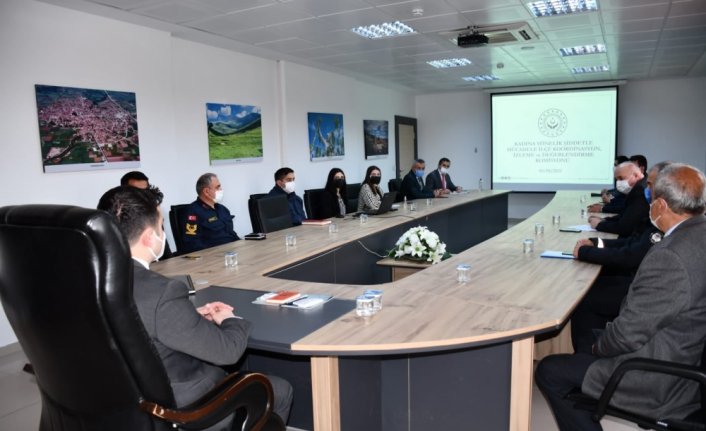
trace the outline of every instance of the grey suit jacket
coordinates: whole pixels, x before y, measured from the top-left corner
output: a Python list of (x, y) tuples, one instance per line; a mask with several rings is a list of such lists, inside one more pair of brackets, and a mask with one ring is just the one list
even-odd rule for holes
[(247, 346), (250, 323), (244, 320), (235, 318), (226, 319), (218, 326), (199, 315), (188, 296), (188, 288), (183, 282), (165, 277), (155, 272), (145, 269), (139, 262), (134, 262), (134, 277), (133, 296), (143, 323), (166, 369), (178, 407), (194, 401), (214, 386), (226, 375), (226, 371), (215, 365), (224, 365), (236, 363)]
[[(625, 360), (635, 357), (643, 357), (696, 365), (700, 362), (706, 336), (706, 216), (696, 216), (685, 221), (668, 236), (650, 249), (640, 266), (617, 318), (608, 325), (596, 344), (596, 353), (600, 358), (590, 366), (583, 380), (582, 391), (594, 397), (598, 397), (615, 368)], [(635, 412), (663, 418), (682, 418), (699, 408), (700, 404), (697, 383), (657, 373), (630, 372), (624, 376), (613, 398), (612, 405)]]

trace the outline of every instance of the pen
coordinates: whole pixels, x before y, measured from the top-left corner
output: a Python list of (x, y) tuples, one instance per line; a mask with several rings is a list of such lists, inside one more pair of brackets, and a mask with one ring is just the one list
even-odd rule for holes
[(573, 256), (573, 253), (569, 252), (563, 252), (560, 254), (567, 256)]

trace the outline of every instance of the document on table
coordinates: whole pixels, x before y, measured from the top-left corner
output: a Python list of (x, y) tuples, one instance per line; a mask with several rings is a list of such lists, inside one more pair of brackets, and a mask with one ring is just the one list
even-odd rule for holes
[(558, 251), (547, 250), (542, 253), (541, 253), (540, 257), (550, 258), (569, 259), (575, 259), (572, 253), (559, 251)]

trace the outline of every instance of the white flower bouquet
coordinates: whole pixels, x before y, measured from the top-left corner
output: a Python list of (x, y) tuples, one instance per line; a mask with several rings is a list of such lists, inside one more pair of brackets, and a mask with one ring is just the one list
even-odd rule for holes
[(426, 226), (417, 226), (406, 231), (397, 241), (394, 248), (388, 252), (388, 256), (397, 259), (404, 258), (413, 260), (430, 262), (435, 265), (448, 256), (445, 243), (441, 242), (437, 234), (431, 231)]

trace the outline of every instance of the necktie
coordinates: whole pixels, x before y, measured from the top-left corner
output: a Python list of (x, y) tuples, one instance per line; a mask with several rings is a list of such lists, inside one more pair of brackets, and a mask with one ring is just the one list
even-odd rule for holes
[(442, 187), (442, 189), (446, 189), (446, 187), (445, 174), (444, 174), (440, 172)]

